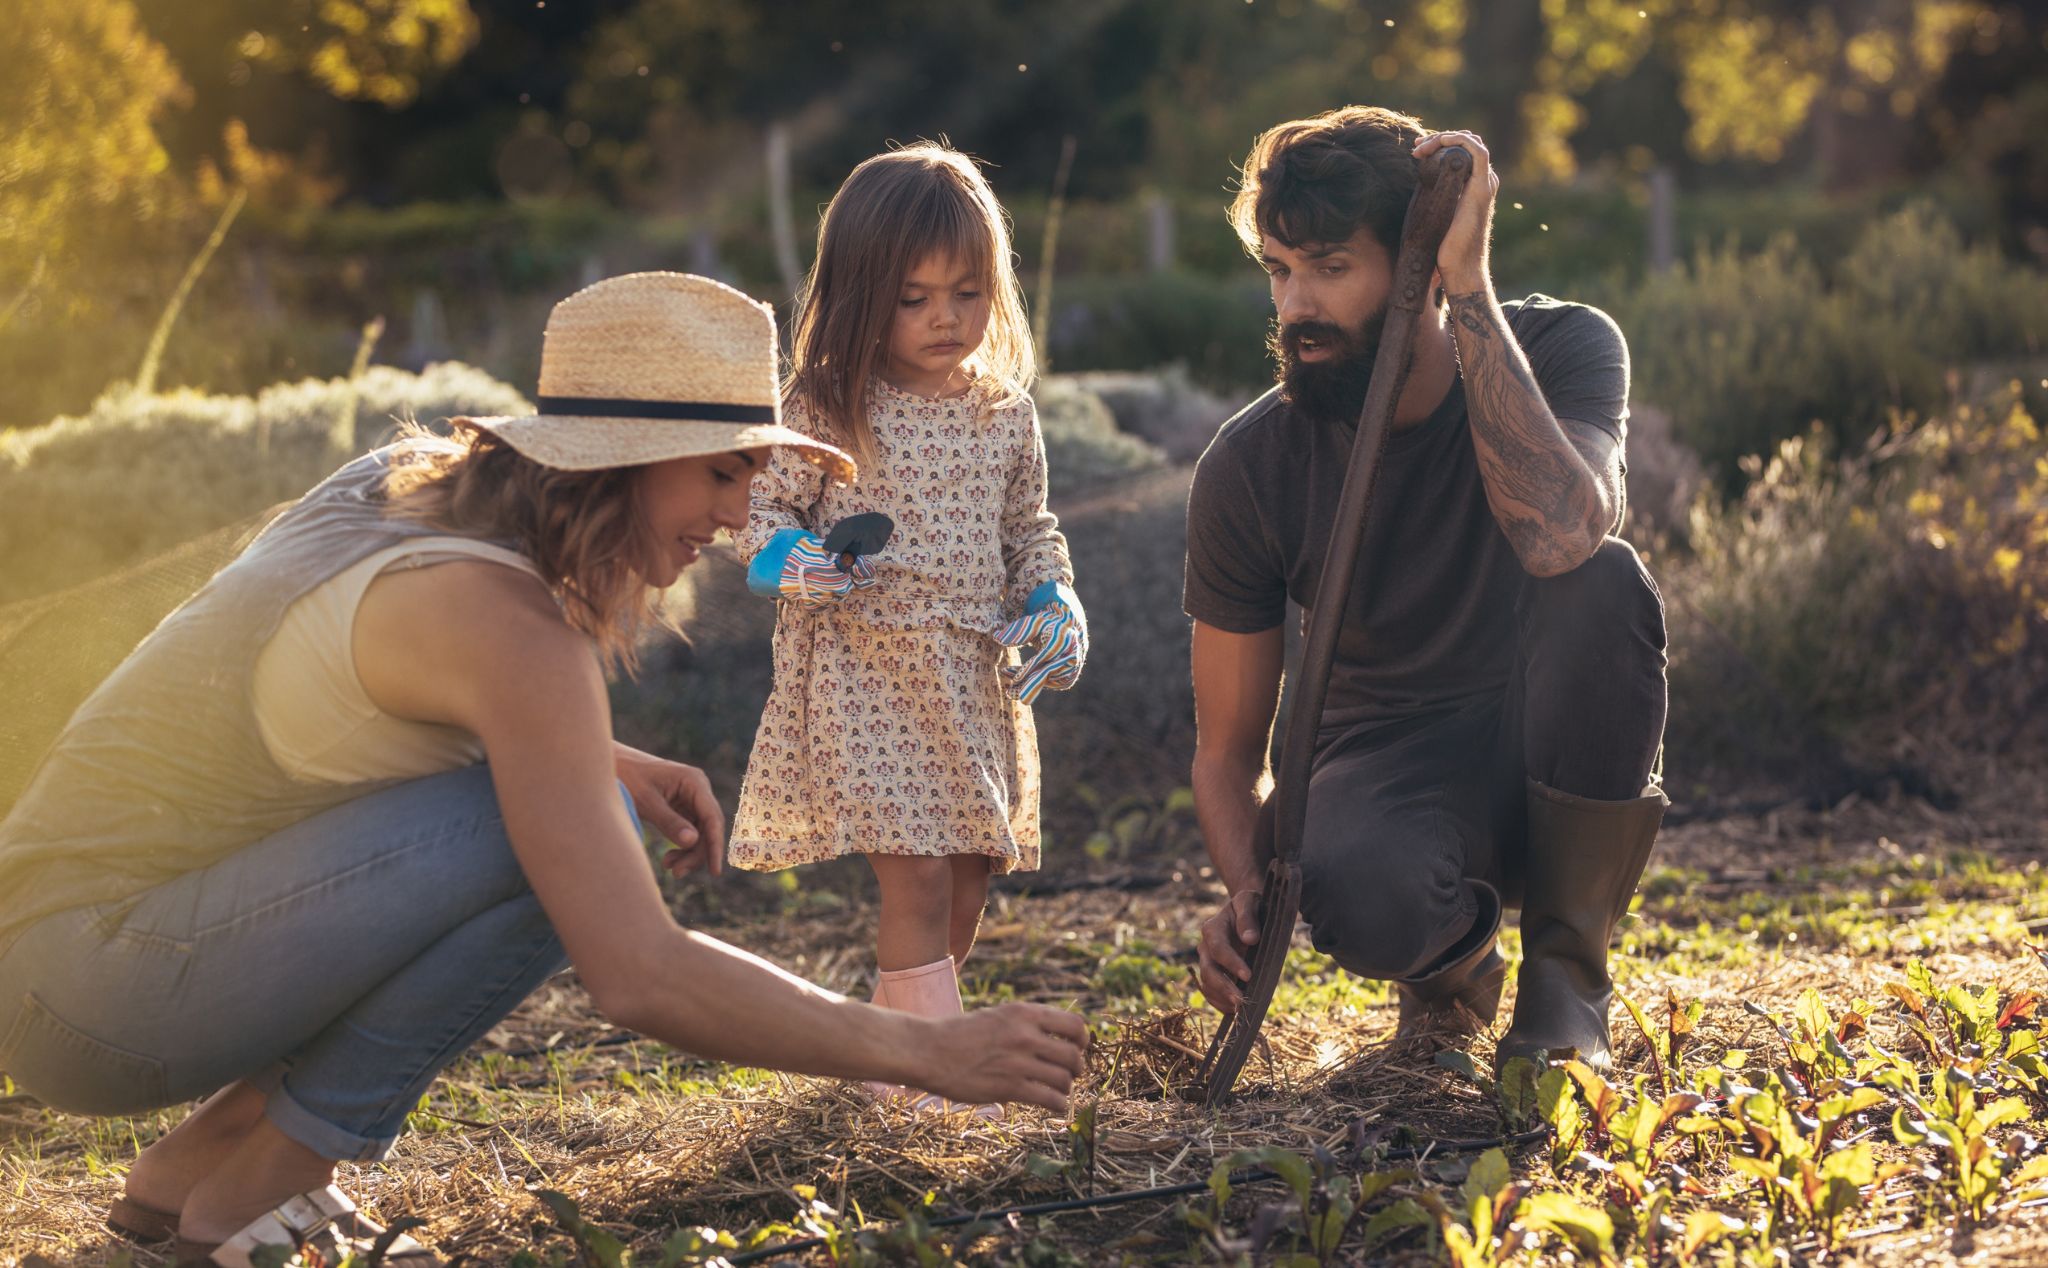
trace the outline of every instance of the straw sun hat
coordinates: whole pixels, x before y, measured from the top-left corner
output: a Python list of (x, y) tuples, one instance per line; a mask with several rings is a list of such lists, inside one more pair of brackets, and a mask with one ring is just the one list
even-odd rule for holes
[(648, 271), (607, 279), (580, 290), (554, 306), (544, 334), (536, 413), (527, 416), (473, 418), (471, 424), (494, 432), (518, 452), (545, 466), (573, 471), (639, 465), (765, 446), (791, 446), (836, 482), (851, 483), (856, 467), (847, 453), (780, 424), (776, 331), (771, 308), (728, 286), (700, 276)]

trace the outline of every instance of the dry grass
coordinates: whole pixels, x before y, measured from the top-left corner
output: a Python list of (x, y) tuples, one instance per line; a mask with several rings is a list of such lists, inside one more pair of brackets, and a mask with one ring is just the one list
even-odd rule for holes
[[(494, 1263), (559, 1238), (531, 1189), (553, 1188), (636, 1247), (657, 1248), (678, 1226), (711, 1225), (741, 1233), (794, 1214), (799, 1184), (836, 1206), (878, 1215), (937, 1190), (942, 1207), (974, 1208), (1202, 1179), (1232, 1150), (1267, 1145), (1339, 1151), (1399, 1128), (1434, 1137), (1490, 1137), (1501, 1131), (1494, 1102), (1420, 1053), (1386, 1047), (1394, 1013), (1381, 987), (1346, 980), (1304, 950), (1234, 1102), (1214, 1115), (1181, 1099), (1210, 1033), (1209, 1015), (1189, 1005), (1185, 950), (1217, 891), (1192, 860), (1164, 857), (1053, 878), (1064, 892), (999, 894), (968, 977), (976, 996), (1065, 1002), (1086, 1011), (1098, 1029), (1083, 1099), (1098, 1107), (1093, 1167), (1046, 1175), (1075, 1156), (1066, 1122), (1034, 1110), (997, 1122), (900, 1114), (835, 1083), (712, 1066), (612, 1032), (569, 978), (552, 983), (449, 1072), (393, 1157), (381, 1165), (344, 1168), (343, 1184), (379, 1218), (424, 1217), (424, 1237), (445, 1252)], [(2027, 922), (2048, 912), (2038, 874), (2043, 841), (2032, 794), (2010, 779), (1987, 782), (1964, 814), (1940, 815), (1918, 804), (1851, 804), (1818, 813), (1792, 807), (1751, 819), (1679, 826), (1666, 836), (1646, 899), (1629, 944), (1666, 949), (1617, 964), (1623, 989), (1647, 1004), (1671, 991), (1707, 1002), (1697, 1052), (1771, 1048), (1769, 1027), (1739, 1007), (1747, 999), (1784, 1014), (1808, 985), (1835, 1005), (1875, 998), (1918, 955), (1944, 980), (2042, 988), (2042, 970), (2022, 948)], [(120, 1247), (98, 1225), (126, 1160), (177, 1115), (95, 1124), (15, 1102), (0, 1108), (0, 1263), (105, 1264)], [(857, 897), (843, 907), (806, 906), (801, 894), (784, 908), (765, 898), (715, 931), (843, 991), (863, 988), (871, 913)], [(1871, 1212), (1839, 1258), (1891, 1264), (1966, 1255), (1971, 1263), (2033, 1263), (2048, 1258), (2048, 1236), (2032, 1213), (2014, 1214), (1958, 1245), (1907, 1193)], [(1192, 1242), (1170, 1202), (1024, 1224), (1088, 1262), (1185, 1262)], [(1645, 1060), (1646, 1043), (1618, 1009), (1618, 1055), (1625, 1066)], [(1811, 917), (1820, 932), (1787, 942), (1784, 921)], [(1961, 849), (1982, 856), (1973, 869), (1931, 863)], [(1890, 940), (1873, 947), (1859, 918), (1875, 921)], [(1483, 1067), (1490, 1038), (1471, 1048)]]

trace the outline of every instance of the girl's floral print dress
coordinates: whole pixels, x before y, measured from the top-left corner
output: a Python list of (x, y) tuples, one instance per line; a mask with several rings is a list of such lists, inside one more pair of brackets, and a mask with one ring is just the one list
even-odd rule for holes
[[(1045, 450), (1031, 401), (993, 407), (981, 389), (947, 400), (910, 395), (877, 381), (869, 409), (880, 457), (851, 488), (825, 486), (817, 469), (781, 449), (754, 482), (750, 520), (738, 546), (749, 563), (777, 530), (794, 527), (822, 536), (847, 515), (878, 510), (895, 520), (894, 534), (874, 562), (876, 583), (817, 613), (781, 603), (773, 637), (774, 683), (751, 753), (728, 852), (740, 867), (766, 871), (853, 853), (990, 856), (996, 873), (1038, 867), (1039, 768), (1031, 710), (1008, 697), (997, 673), (1007, 651), (994, 638), (1042, 581), (1073, 583), (1067, 545), (1046, 505)], [(784, 421), (809, 435), (826, 433), (800, 406), (792, 405)]]

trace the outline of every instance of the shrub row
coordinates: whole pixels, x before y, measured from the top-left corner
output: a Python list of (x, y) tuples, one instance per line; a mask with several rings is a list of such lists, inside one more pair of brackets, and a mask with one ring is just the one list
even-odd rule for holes
[[(0, 437), (0, 598), (1, 603), (79, 584), (299, 495), (349, 456), (387, 440), (400, 419), (431, 421), (459, 415), (519, 413), (530, 407), (517, 391), (471, 366), (442, 362), (419, 374), (374, 366), (359, 380), (309, 380), (273, 386), (252, 397), (207, 395), (185, 390), (148, 396), (123, 391), (103, 396), (88, 413)], [(1158, 448), (1121, 430), (1099, 397), (1070, 379), (1053, 376), (1036, 392), (1054, 488), (1064, 493), (1130, 475), (1163, 462)]]
[(1034, 398), (1046, 447), (1049, 483), (1060, 495), (1111, 481), (1163, 464), (1164, 456), (1158, 447), (1120, 429), (1118, 420), (1100, 397), (1068, 376), (1049, 376), (1037, 383)]
[(524, 412), (529, 406), (514, 389), (469, 366), (444, 362), (419, 374), (373, 366), (358, 380), (308, 380), (271, 387), (252, 397), (206, 395), (186, 390), (149, 396), (126, 392), (106, 394), (86, 413), (0, 437), (0, 603), (79, 584), (300, 495), (347, 458), (388, 438), (399, 420)]
[(1854, 447), (1898, 411), (1927, 415), (1945, 408), (1957, 395), (1963, 370), (1989, 361), (2020, 365), (2048, 353), (2048, 274), (2013, 263), (1989, 247), (1967, 245), (1953, 225), (1924, 207), (1914, 206), (1868, 226), (1848, 254), (1826, 268), (1790, 236), (1778, 236), (1760, 253), (1746, 254), (1731, 245), (1702, 251), (1674, 275), (1607, 294), (1603, 302), (1631, 339), (1637, 399), (1656, 403), (1673, 414), (1678, 437), (1698, 451), (1728, 488), (1737, 485), (1741, 458), (1767, 453), (1821, 421), (1837, 444)]
[[(1530, 191), (1498, 214), (1495, 268), (1504, 294), (1539, 288), (1608, 307), (1629, 335), (1637, 371), (1636, 400), (1663, 408), (1728, 489), (1738, 482), (1737, 462), (1821, 421), (1852, 445), (1897, 409), (1930, 413), (1952, 399), (1951, 377), (1988, 361), (2011, 368), (2048, 355), (2048, 277), (1962, 235), (1948, 207), (1984, 236), (1970, 206), (1918, 204), (1877, 217), (1869, 200), (1840, 205), (1787, 194), (1703, 197), (1681, 203), (1681, 241), (1709, 242), (1672, 273), (1645, 279), (1640, 270), (1640, 210), (1617, 188)], [(638, 268), (696, 268), (691, 225), (574, 208), (426, 208), (380, 213), (341, 210), (301, 224), (247, 227), (203, 281), (167, 348), (163, 380), (243, 392), (273, 381), (344, 369), (369, 318), (389, 320), (378, 359), (411, 368), (458, 355), (515, 384), (534, 381), (539, 332), (551, 302), (594, 276)], [(1131, 250), (1099, 251), (1104, 219), (1137, 214), (1128, 208), (1073, 208), (1049, 318), (1048, 357), (1058, 371), (1145, 370), (1179, 364), (1192, 382), (1240, 399), (1271, 379), (1264, 343), (1271, 311), (1260, 276), (1231, 243), (1180, 253), (1181, 269), (1147, 273)], [(180, 261), (162, 258), (112, 276), (84, 309), (36, 297), (0, 335), (0, 426), (35, 424), (52, 413), (81, 410), (106, 384), (133, 371)], [(721, 246), (724, 267), (757, 293), (776, 298), (781, 284), (751, 236), (747, 252)]]
[(2048, 741), (2048, 441), (2013, 383), (1982, 403), (1963, 404), (1930, 421), (1897, 420), (1882, 437), (1845, 454), (1820, 428), (1781, 443), (1769, 460), (1750, 459), (1746, 491), (1726, 501), (1709, 491), (1694, 509), (1691, 551), (1656, 563), (1670, 605), (1672, 761), (1695, 773), (1719, 769), (1813, 779), (1844, 768), (1932, 763), (1944, 749), (2000, 755)]

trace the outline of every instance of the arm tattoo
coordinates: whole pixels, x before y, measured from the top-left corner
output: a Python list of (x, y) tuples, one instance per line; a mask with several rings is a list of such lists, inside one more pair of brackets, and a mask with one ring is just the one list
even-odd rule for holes
[(1536, 575), (1554, 575), (1582, 563), (1614, 524), (1617, 506), (1614, 442), (1592, 427), (1559, 425), (1489, 290), (1449, 295), (1450, 310), (1479, 468), (1492, 512), (1525, 568)]

